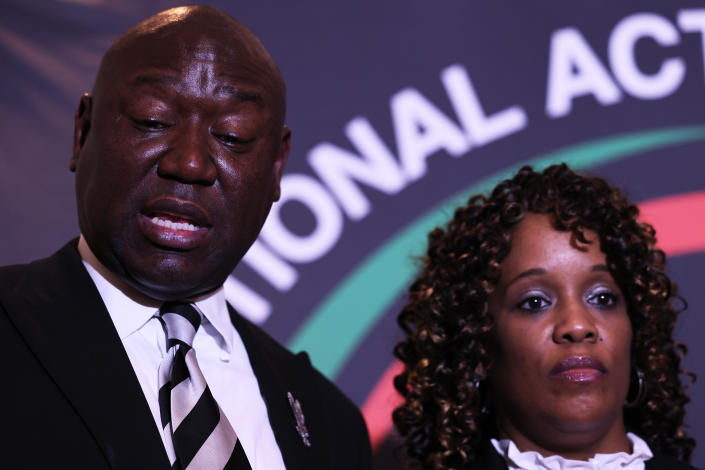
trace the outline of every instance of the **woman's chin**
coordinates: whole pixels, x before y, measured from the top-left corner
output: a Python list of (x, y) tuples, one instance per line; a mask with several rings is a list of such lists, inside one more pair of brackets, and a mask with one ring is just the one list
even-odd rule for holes
[(586, 399), (585, 397), (579, 397), (579, 399), (565, 401), (554, 407), (548, 419), (556, 431), (567, 434), (574, 434), (589, 433), (597, 431), (601, 432), (615, 425), (615, 422), (622, 422), (622, 416), (621, 410), (611, 410), (605, 406), (605, 402), (597, 398)]

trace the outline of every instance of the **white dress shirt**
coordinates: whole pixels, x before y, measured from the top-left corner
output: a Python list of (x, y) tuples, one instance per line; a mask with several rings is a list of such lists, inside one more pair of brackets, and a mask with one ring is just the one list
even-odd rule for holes
[(653, 457), (653, 454), (645, 441), (632, 433), (626, 433), (632, 445), (632, 453), (621, 452), (610, 454), (597, 454), (586, 461), (566, 459), (559, 455), (554, 455), (546, 457), (535, 451), (521, 452), (511, 439), (491, 439), (492, 444), (498, 453), (503, 456), (510, 470), (641, 470), (645, 470), (645, 461)]
[[(269, 421), (266, 407), (244, 345), (230, 318), (222, 287), (208, 295), (194, 300), (193, 304), (205, 317), (197, 331), (193, 343), (199, 365), (214, 397), (235, 431), (253, 470), (272, 470), (285, 469), (282, 456)], [(78, 247), (84, 264), (97, 288), (114, 324), (137, 377), (166, 449), (167, 444), (161, 425), (158, 398), (158, 368), (166, 354), (166, 339), (164, 330), (157, 316), (160, 303), (144, 297), (117, 278), (100, 263), (81, 236)]]

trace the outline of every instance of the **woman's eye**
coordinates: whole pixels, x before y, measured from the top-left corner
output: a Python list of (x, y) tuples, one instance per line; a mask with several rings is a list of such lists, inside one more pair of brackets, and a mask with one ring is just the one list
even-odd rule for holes
[(618, 298), (614, 293), (607, 291), (598, 292), (588, 297), (587, 302), (600, 308), (607, 308), (615, 306), (617, 304)]
[(518, 308), (530, 312), (537, 312), (546, 308), (551, 305), (550, 301), (540, 296), (534, 296), (530, 296), (523, 299), (518, 303)]

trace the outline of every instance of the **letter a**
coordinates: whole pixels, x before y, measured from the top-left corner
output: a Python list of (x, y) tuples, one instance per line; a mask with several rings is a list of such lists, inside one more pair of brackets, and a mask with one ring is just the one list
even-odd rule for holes
[(563, 117), (571, 112), (573, 98), (589, 94), (594, 95), (598, 102), (603, 105), (610, 105), (619, 102), (622, 98), (621, 92), (602, 63), (577, 29), (573, 28), (565, 28), (552, 33), (548, 75), (546, 109), (547, 115), (553, 118)]
[(459, 127), (447, 116), (428, 100), (417, 90), (413, 88), (406, 88), (396, 93), (391, 100), (391, 107), (400, 161), (410, 181), (416, 180), (422, 177), (426, 171), (426, 158), (437, 151), (444, 150), (452, 156), (458, 157), (469, 150), (470, 143)]

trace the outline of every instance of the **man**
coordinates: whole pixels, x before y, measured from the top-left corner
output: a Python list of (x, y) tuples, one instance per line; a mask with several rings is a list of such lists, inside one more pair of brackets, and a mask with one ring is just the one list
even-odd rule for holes
[(80, 237), (49, 258), (29, 264), (0, 268), (0, 346), (4, 368), (0, 415), (3, 430), (1, 468), (159, 469), (163, 468), (344, 469), (369, 468), (370, 445), (361, 415), (340, 392), (312, 368), (305, 353), (294, 356), (236, 313), (226, 302), (221, 285), (256, 237), (272, 204), (279, 196), (279, 183), (290, 148), (290, 129), (284, 125), (285, 95), (283, 80), (271, 57), (252, 33), (231, 17), (211, 7), (178, 7), (155, 15), (130, 29), (110, 47), (100, 66), (92, 93), (82, 97), (76, 116), (71, 170), (75, 172)]

